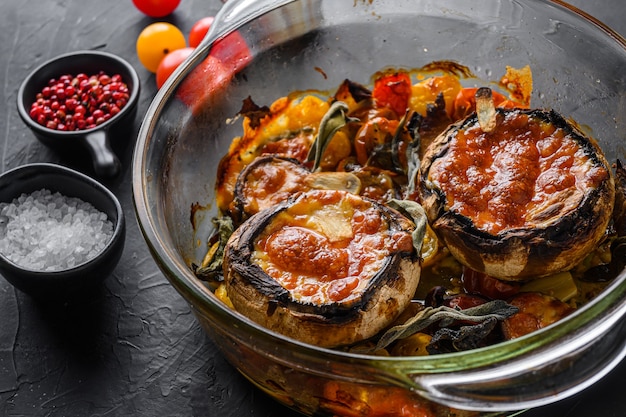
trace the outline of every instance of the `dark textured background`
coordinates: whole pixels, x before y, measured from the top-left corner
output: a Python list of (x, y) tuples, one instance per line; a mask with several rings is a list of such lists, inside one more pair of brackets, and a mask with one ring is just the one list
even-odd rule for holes
[[(139, 13), (129, 0), (1, 0), (0, 9), (0, 172), (29, 162), (56, 162), (93, 174), (85, 158), (71, 159), (53, 152), (41, 145), (19, 119), (15, 105), (17, 88), (24, 76), (38, 65), (59, 54), (82, 49), (100, 49), (120, 55), (132, 63), (140, 74), (142, 89), (137, 120), (128, 137), (119, 138), (115, 149), (123, 163), (123, 173), (118, 180), (104, 182), (120, 199), (127, 215), (128, 232), (125, 252), (118, 267), (106, 281), (103, 290), (85, 305), (52, 307), (37, 303), (0, 278), (0, 416), (201, 416), (221, 417), (238, 416), (289, 416), (294, 414), (267, 398), (227, 364), (200, 328), (187, 305), (161, 274), (149, 254), (135, 222), (131, 198), (130, 163), (135, 138), (141, 118), (155, 92), (154, 77), (141, 67), (135, 54), (135, 40), (140, 31), (153, 20)], [(581, 394), (555, 405), (528, 413), (533, 417), (584, 417), (593, 416), (614, 417), (626, 415), (626, 398), (621, 393), (626, 383), (625, 363), (602, 381)], [(576, 1), (571, 2), (626, 35), (626, 11), (622, 0)], [(177, 25), (186, 33), (198, 18), (216, 13), (222, 4), (220, 0), (183, 0), (176, 12), (166, 19)]]

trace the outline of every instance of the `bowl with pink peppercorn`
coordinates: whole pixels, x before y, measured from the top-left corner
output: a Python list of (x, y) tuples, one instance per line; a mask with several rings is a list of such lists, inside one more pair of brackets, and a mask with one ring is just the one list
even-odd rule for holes
[(32, 71), (23, 81), (18, 91), (17, 100), (18, 111), (22, 119), (40, 141), (48, 146), (62, 151), (66, 149), (76, 149), (77, 144), (87, 150), (92, 157), (94, 173), (99, 177), (108, 178), (115, 177), (120, 171), (120, 161), (111, 146), (112, 133), (125, 128), (134, 117), (140, 90), (139, 78), (133, 67), (125, 60), (113, 54), (102, 51), (79, 51), (61, 55), (42, 64)]
[(62, 302), (74, 300), (98, 288), (119, 262), (125, 244), (125, 218), (120, 202), (114, 194), (95, 179), (72, 169), (57, 164), (36, 163), (23, 165), (0, 174), (0, 275), (18, 289), (38, 299), (53, 302)]

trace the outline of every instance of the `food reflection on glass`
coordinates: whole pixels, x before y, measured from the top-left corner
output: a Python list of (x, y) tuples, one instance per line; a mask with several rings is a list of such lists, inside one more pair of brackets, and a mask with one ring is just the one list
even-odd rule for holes
[(532, 77), (530, 68), (508, 68), (498, 82), (483, 83), (465, 67), (452, 62), (436, 62), (417, 70), (387, 69), (373, 75), (370, 87), (347, 79), (331, 94), (320, 92), (295, 92), (263, 107), (248, 98), (242, 106), (243, 134), (235, 138), (218, 168), (216, 194), (219, 216), (213, 220), (216, 232), (209, 240), (209, 249), (201, 265), (194, 265), (195, 275), (208, 282), (218, 298), (252, 320), (272, 330), (314, 345), (370, 354), (412, 356), (468, 350), (519, 337), (560, 320), (598, 294), (623, 267), (624, 171), (619, 160), (609, 164), (595, 140), (585, 135), (574, 122), (550, 109), (531, 109)]

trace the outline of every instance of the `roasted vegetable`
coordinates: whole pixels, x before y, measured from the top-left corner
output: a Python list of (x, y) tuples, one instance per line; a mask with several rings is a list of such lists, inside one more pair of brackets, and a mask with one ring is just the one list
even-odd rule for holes
[(450, 251), (462, 264), (491, 276), (506, 280), (526, 280), (569, 270), (595, 248), (604, 237), (612, 214), (615, 195), (613, 175), (605, 158), (595, 142), (581, 133), (554, 111), (507, 109), (497, 108), (496, 125), (491, 133), (483, 132), (475, 114), (451, 126), (430, 145), (422, 161), (420, 172), (419, 193), (431, 225)]
[(237, 179), (234, 192), (233, 208), (230, 215), (239, 223), (254, 214), (262, 210), (273, 206), (283, 201), (294, 194), (314, 189), (342, 190), (357, 194), (361, 191), (361, 180), (355, 174), (347, 172), (311, 172), (296, 159), (270, 155), (258, 157), (241, 172)]
[[(426, 307), (404, 323), (388, 329), (381, 337), (376, 345), (375, 350), (383, 349), (396, 340), (410, 337), (430, 327), (436, 328), (433, 335), (426, 348), (431, 353), (439, 353), (466, 350), (484, 346), (483, 341), (493, 330), (498, 323), (517, 313), (518, 309), (502, 300), (495, 300), (464, 309), (441, 306), (436, 308)], [(450, 347), (445, 341), (450, 342)]]
[[(217, 170), (216, 194), (217, 206), (222, 213), (227, 213), (231, 207), (235, 185), (240, 172), (258, 157), (264, 155), (277, 155), (301, 161), (305, 161), (311, 145), (315, 138), (319, 124), (323, 116), (328, 112), (329, 104), (317, 97), (308, 95), (298, 100), (291, 100), (287, 98), (278, 99), (267, 109), (259, 111), (257, 106), (246, 101), (242, 110), (244, 116), (242, 136), (234, 138), (228, 152), (222, 159)], [(254, 117), (245, 116), (252, 113)]]
[[(441, 60), (414, 71), (390, 68), (373, 75), (371, 88), (346, 79), (332, 95), (319, 91), (295, 92), (261, 108), (247, 98), (242, 108), (243, 134), (235, 139), (218, 167), (216, 188), (218, 215), (215, 235), (208, 239), (208, 253), (194, 272), (212, 285), (223, 302), (271, 330), (312, 344), (380, 355), (431, 354), (478, 348), (551, 324), (598, 294), (624, 267), (626, 171), (618, 160), (615, 176), (595, 142), (553, 111), (529, 110), (532, 85), (530, 67), (508, 69), (497, 85), (500, 92), (484, 87), (466, 87), (461, 79), (474, 77), (465, 66)], [(524, 321), (532, 319), (534, 324), (524, 328)]]
[(410, 302), (419, 281), (421, 267), (418, 255), (424, 235), (425, 217), (419, 224), (421, 231), (415, 229), (415, 224), (397, 211), (386, 206), (344, 191), (316, 190), (300, 194), (279, 205), (262, 211), (250, 217), (231, 237), (226, 248), (224, 263), (225, 284), (228, 296), (236, 309), (253, 320), (272, 330), (315, 345), (330, 347), (353, 343), (373, 336), (395, 319)]
[(244, 169), (237, 178), (234, 190), (233, 208), (230, 214), (239, 222), (260, 211), (277, 204), (297, 192), (304, 191), (306, 177), (310, 174), (310, 171), (295, 159), (277, 156), (258, 157)]
[(535, 331), (554, 323), (572, 313), (575, 310), (567, 304), (551, 296), (534, 292), (525, 292), (514, 296), (509, 302), (520, 311), (503, 321), (502, 327), (505, 339), (510, 339), (517, 338)]

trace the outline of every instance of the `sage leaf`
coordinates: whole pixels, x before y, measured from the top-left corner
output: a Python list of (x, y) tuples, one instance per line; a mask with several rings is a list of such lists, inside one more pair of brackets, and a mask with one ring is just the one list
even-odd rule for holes
[(396, 340), (405, 338), (421, 331), (434, 324), (438, 324), (442, 328), (448, 327), (455, 322), (460, 321), (474, 323), (480, 323), (485, 321), (494, 319), (500, 321), (505, 319), (518, 312), (518, 308), (509, 304), (502, 300), (494, 300), (477, 306), (462, 310), (444, 306), (434, 308), (432, 307), (426, 307), (404, 323), (390, 328), (382, 336), (379, 340), (374, 350), (384, 349)]
[(221, 281), (222, 277), (222, 267), (225, 247), (228, 240), (234, 231), (234, 225), (232, 219), (227, 216), (222, 216), (211, 219), (216, 229), (216, 233), (211, 236), (208, 243), (209, 248), (203, 259), (202, 264), (194, 272), (200, 279)]
[(427, 226), (427, 219), (426, 214), (422, 206), (417, 201), (393, 199), (387, 202), (388, 206), (398, 211), (407, 217), (415, 224), (415, 228), (412, 233), (412, 237), (413, 245), (418, 255), (420, 255)]
[(421, 160), (419, 154), (421, 146), (421, 137), (419, 130), (422, 120), (422, 116), (415, 111), (411, 116), (407, 125), (407, 128), (412, 139), (406, 150), (407, 164), (407, 173), (406, 173), (408, 180), (407, 192), (409, 195), (415, 192), (417, 185), (417, 178), (421, 164)]
[(405, 129), (408, 119), (409, 111), (408, 109), (400, 120), (392, 138), (391, 143), (391, 152), (392, 166), (394, 171), (400, 173), (405, 173), (402, 165), (399, 151), (402, 140), (402, 134)]
[(443, 328), (436, 331), (426, 349), (430, 355), (470, 350), (480, 347), (484, 344), (484, 339), (488, 337), (497, 325), (498, 321), (495, 317), (490, 317), (485, 320), (477, 324), (462, 326), (457, 330), (450, 328)]
[(324, 151), (337, 131), (351, 121), (358, 121), (358, 119), (350, 118), (346, 115), (349, 109), (347, 103), (340, 101), (336, 101), (331, 104), (329, 109), (323, 117), (320, 124), (316, 138), (307, 156), (307, 162), (315, 161), (312, 170), (314, 172), (319, 169)]

